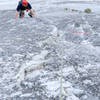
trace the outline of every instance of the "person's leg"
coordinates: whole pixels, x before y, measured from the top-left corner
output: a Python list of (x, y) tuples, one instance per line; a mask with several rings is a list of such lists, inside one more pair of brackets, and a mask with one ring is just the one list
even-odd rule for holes
[(33, 17), (33, 15), (31, 11), (27, 14), (31, 17)]
[(30, 17), (33, 17), (35, 12), (32, 8), (28, 14)]
[(19, 15), (20, 18), (23, 18), (24, 16), (25, 15), (23, 10), (20, 10)]

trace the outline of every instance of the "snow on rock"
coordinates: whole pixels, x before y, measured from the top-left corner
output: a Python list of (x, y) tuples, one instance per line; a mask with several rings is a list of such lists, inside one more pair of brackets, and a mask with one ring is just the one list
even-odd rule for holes
[[(59, 100), (60, 96), (61, 82), (62, 84), (62, 96), (63, 100), (99, 100), (100, 96), (100, 39), (100, 27), (99, 29), (100, 23), (100, 16), (92, 13), (90, 14), (81, 13), (77, 12), (77, 13), (69, 11), (65, 11), (64, 8), (69, 7), (68, 4), (71, 7), (81, 7), (78, 5), (86, 5), (79, 2), (78, 3), (72, 2), (68, 2), (64, 0), (62, 1), (53, 1), (55, 0), (48, 1), (38, 0), (32, 1), (30, 0), (36, 11), (38, 14), (38, 18), (29, 18), (26, 15), (25, 18), (21, 19), (18, 18), (16, 21), (12, 18), (15, 12), (13, 11), (0, 11), (0, 18), (3, 20), (0, 20), (0, 78), (0, 99), (3, 100), (33, 100)], [(85, 7), (93, 5), (88, 3)], [(96, 3), (94, 7), (97, 7)], [(62, 82), (60, 81), (62, 77)], [(62, 75), (61, 73), (62, 70)]]
[(46, 56), (48, 52), (47, 51), (43, 51), (39, 54), (41, 55), (35, 55), (32, 59), (32, 61), (27, 62), (22, 66), (21, 67), (19, 72), (16, 77), (16, 79), (17, 77), (19, 82), (23, 80), (24, 80), (26, 74), (29, 72), (39, 69), (43, 68), (43, 64), (45, 63), (45, 56)]

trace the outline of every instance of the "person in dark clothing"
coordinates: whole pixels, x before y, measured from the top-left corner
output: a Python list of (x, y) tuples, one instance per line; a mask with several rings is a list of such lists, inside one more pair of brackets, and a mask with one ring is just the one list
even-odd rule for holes
[(15, 19), (17, 19), (19, 13), (19, 17), (22, 18), (23, 18), (25, 14), (24, 13), (25, 9), (27, 12), (30, 11), (28, 14), (31, 18), (32, 17), (34, 16), (35, 17), (35, 15), (34, 15), (35, 11), (33, 10), (31, 5), (30, 4), (30, 3), (25, 0), (21, 0), (18, 5), (16, 10), (16, 14)]

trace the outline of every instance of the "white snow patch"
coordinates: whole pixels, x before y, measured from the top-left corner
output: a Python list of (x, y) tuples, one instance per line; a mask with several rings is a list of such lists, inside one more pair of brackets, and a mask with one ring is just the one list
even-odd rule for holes
[(73, 88), (68, 88), (67, 90), (72, 93), (76, 95), (82, 94), (84, 91), (79, 89)]
[(4, 51), (1, 47), (0, 50), (0, 52), (3, 52)]
[[(78, 94), (82, 94), (84, 92), (82, 90), (73, 88), (71, 83), (69, 82), (63, 82), (63, 90), (62, 88), (63, 95), (64, 93), (67, 97), (66, 100), (79, 100), (79, 98), (74, 95)], [(53, 82), (49, 81), (43, 84), (47, 86), (48, 87), (46, 87), (48, 91), (48, 95), (52, 96), (56, 96), (60, 95), (60, 82), (58, 81), (51, 81)]]
[[(53, 82), (49, 81), (45, 83), (42, 83), (48, 87), (46, 87), (47, 89), (49, 94), (55, 96), (57, 96), (59, 93), (60, 85), (60, 81), (51, 81)], [(68, 82), (64, 82), (63, 85), (63, 87), (71, 87), (72, 86), (71, 83)]]
[(30, 73), (25, 77), (27, 78), (31, 79), (29, 78), (34, 78), (39, 75), (41, 75), (41, 71), (39, 70), (35, 70), (34, 72)]
[(2, 63), (3, 62), (3, 58), (0, 58), (0, 63)]
[(23, 92), (19, 91), (15, 93), (12, 93), (10, 96), (10, 97), (14, 97), (15, 96), (23, 94), (21, 93)]
[(87, 79), (82, 82), (85, 84), (89, 84), (93, 85), (93, 82), (90, 80)]
[(26, 93), (28, 94), (24, 94), (19, 97), (28, 97), (32, 96), (32, 93)]
[(66, 76), (70, 75), (70, 74), (75, 72), (75, 69), (74, 68), (70, 66), (71, 67), (63, 68), (63, 75)]

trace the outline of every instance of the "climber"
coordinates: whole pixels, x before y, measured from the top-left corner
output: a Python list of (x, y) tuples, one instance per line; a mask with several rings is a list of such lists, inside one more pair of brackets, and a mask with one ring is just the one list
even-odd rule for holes
[(32, 8), (32, 7), (29, 2), (26, 1), (28, 0), (21, 0), (18, 5), (16, 11), (15, 19), (17, 19), (19, 13), (19, 17), (22, 18), (24, 17), (25, 13), (24, 11), (26, 10), (28, 12), (29, 11), (28, 15), (31, 17), (35, 17), (35, 13), (34, 15), (35, 12)]

